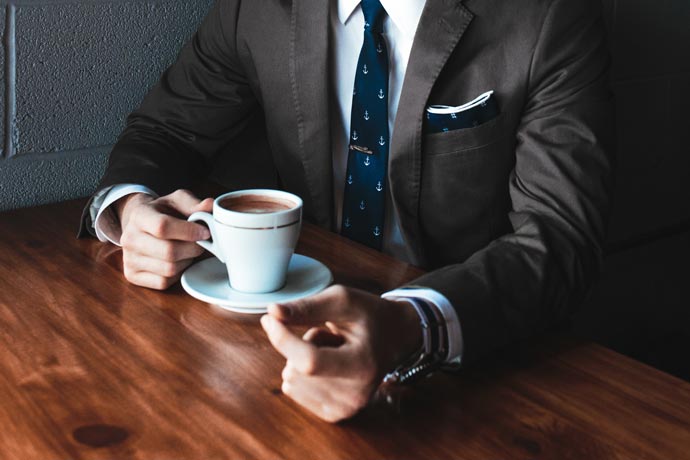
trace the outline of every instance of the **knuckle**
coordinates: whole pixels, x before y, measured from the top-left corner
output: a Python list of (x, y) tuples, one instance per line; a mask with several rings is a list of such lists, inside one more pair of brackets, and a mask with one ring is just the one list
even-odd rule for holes
[(347, 289), (342, 285), (338, 284), (333, 286), (333, 293), (338, 297), (347, 295)]
[(167, 278), (163, 277), (156, 277), (154, 281), (153, 280), (150, 287), (157, 290), (166, 290), (169, 285), (169, 281)]
[(351, 292), (349, 289), (342, 285), (336, 285), (334, 288), (334, 294), (336, 298), (349, 305), (351, 302)]
[(288, 395), (288, 396), (291, 395), (291, 385), (287, 382), (284, 381), (281, 386), (281, 390), (283, 394)]
[(123, 271), (124, 276), (127, 281), (131, 283), (134, 283), (135, 279), (135, 273), (132, 269), (128, 264), (124, 264)]
[(339, 421), (354, 417), (359, 412), (359, 408), (355, 408), (357, 409), (350, 407), (347, 408), (342, 410), (338, 415), (340, 418), (337, 420)]
[(176, 275), (178, 270), (177, 269), (177, 265), (171, 262), (165, 262), (161, 264), (161, 275), (164, 277), (172, 277)]
[(300, 362), (300, 371), (305, 375), (314, 375), (318, 373), (319, 369), (318, 363), (318, 359), (313, 353), (308, 355), (305, 359)]
[(168, 220), (165, 216), (161, 215), (156, 217), (153, 221), (151, 230), (154, 235), (158, 237), (163, 237), (166, 233), (169, 227)]
[(191, 194), (191, 192), (189, 190), (185, 189), (177, 189), (169, 196), (174, 197), (176, 198), (190, 196)]
[(323, 406), (321, 412), (322, 414), (322, 418), (326, 421), (330, 423), (336, 423), (344, 419), (343, 410), (334, 408), (331, 406)]
[(125, 249), (129, 248), (131, 245), (131, 237), (130, 232), (126, 229), (128, 228), (124, 228), (121, 236), (120, 241), (121, 246)]
[(348, 417), (353, 415), (363, 408), (368, 404), (368, 399), (363, 393), (359, 393), (353, 395), (350, 399), (348, 406)]
[(135, 263), (132, 260), (123, 258), (123, 275), (124, 273), (126, 279), (130, 280), (134, 277), (137, 272), (137, 268)]
[(162, 253), (161, 255), (164, 261), (176, 261), (177, 251), (175, 246), (172, 242), (164, 241), (162, 248)]
[(315, 370), (313, 364), (309, 361), (304, 361), (299, 365), (299, 369), (301, 373), (308, 376), (312, 376), (315, 374)]
[(120, 243), (123, 248), (128, 249), (134, 248), (137, 242), (138, 238), (138, 232), (134, 229), (127, 225), (123, 230), (120, 240)]

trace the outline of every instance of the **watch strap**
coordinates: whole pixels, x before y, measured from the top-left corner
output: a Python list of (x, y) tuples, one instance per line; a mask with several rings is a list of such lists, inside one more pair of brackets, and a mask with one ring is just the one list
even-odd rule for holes
[(415, 309), (419, 315), (422, 328), (423, 342), (422, 348), (414, 353), (393, 371), (385, 376), (384, 383), (394, 383), (399, 384), (410, 383), (434, 371), (444, 364), (448, 347), (448, 338), (444, 319), (433, 306), (423, 299), (417, 298), (400, 298), (410, 303)]

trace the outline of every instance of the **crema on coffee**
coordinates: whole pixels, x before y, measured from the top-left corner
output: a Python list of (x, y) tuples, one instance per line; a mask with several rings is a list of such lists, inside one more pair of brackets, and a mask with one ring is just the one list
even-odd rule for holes
[(294, 208), (297, 204), (289, 200), (263, 195), (256, 195), (249, 194), (245, 195), (233, 196), (220, 200), (218, 204), (223, 208), (231, 211), (255, 214), (265, 214), (288, 210)]

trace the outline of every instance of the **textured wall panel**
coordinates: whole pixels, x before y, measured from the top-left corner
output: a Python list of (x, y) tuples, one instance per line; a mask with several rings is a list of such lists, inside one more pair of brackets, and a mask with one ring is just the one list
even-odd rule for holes
[[(65, 200), (90, 195), (93, 191), (105, 168), (109, 149), (96, 149), (88, 152), (75, 152), (58, 155), (16, 156), (0, 162), (0, 211), (5, 210)], [(79, 223), (75, 221), (75, 232)]]
[(174, 59), (180, 47), (193, 33), (209, 7), (209, 0), (190, 2), (63, 3), (33, 6), (18, 6), (17, 11), (17, 95), (18, 153), (62, 151), (112, 144), (123, 127), (124, 118), (135, 107), (160, 74)]
[(5, 19), (7, 7), (0, 3), (0, 162), (5, 154), (5, 114), (7, 106), (6, 101), (6, 86), (5, 75), (6, 71), (5, 64), (6, 40), (5, 38), (6, 26)]
[(615, 87), (617, 106), (618, 144), (618, 166), (614, 214), (611, 221), (609, 242), (617, 242), (660, 230), (664, 228), (690, 219), (690, 157), (689, 153), (690, 137), (687, 110), (690, 105), (690, 75), (678, 75), (677, 76), (618, 83)]
[(616, 4), (616, 15), (613, 46), (614, 56), (614, 74), (616, 79), (627, 79), (645, 76), (655, 76), (679, 72), (690, 72), (690, 2), (686, 0), (619, 0)]

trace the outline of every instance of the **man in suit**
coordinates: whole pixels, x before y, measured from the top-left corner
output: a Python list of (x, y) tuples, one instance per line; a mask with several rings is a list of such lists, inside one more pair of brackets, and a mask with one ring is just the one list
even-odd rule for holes
[[(346, 223), (350, 174), (363, 154), (382, 162), (385, 214), (374, 233), (381, 241), (356, 239), (430, 270), (412, 285), (380, 297), (338, 285), (310, 298), (270, 308), (262, 323), (273, 346), (286, 357), (283, 392), (325, 420), (335, 421), (351, 416), (364, 406), (384, 375), (398, 368), (397, 380), (415, 364), (448, 365), (471, 362), (489, 351), (564, 320), (585, 297), (600, 268), (611, 184), (612, 104), (607, 84), (609, 62), (599, 4), (594, 0), (527, 0), (515, 3), (496, 0), (266, 0), (217, 0), (201, 27), (130, 119), (111, 155), (108, 169), (85, 213), (85, 228), (123, 247), (125, 275), (134, 284), (165, 290), (202, 250), (193, 242), (209, 237), (206, 228), (184, 221), (193, 211), (210, 209), (211, 199), (201, 200), (183, 190), (209, 174), (212, 162), (224, 157), (230, 165), (244, 162), (233, 144), (256, 118), (262, 122), (281, 187), (304, 198), (305, 219), (349, 236)], [(388, 80), (378, 93), (385, 103), (380, 141), (385, 148), (373, 152), (354, 144), (361, 121), (362, 95), (356, 95), (370, 69)], [(497, 113), (473, 127), (436, 130), (424, 119), (430, 105), (458, 106), (489, 90)], [(361, 64), (373, 47), (388, 57), (364, 69)], [(313, 325), (302, 338), (289, 331), (289, 324)]]

